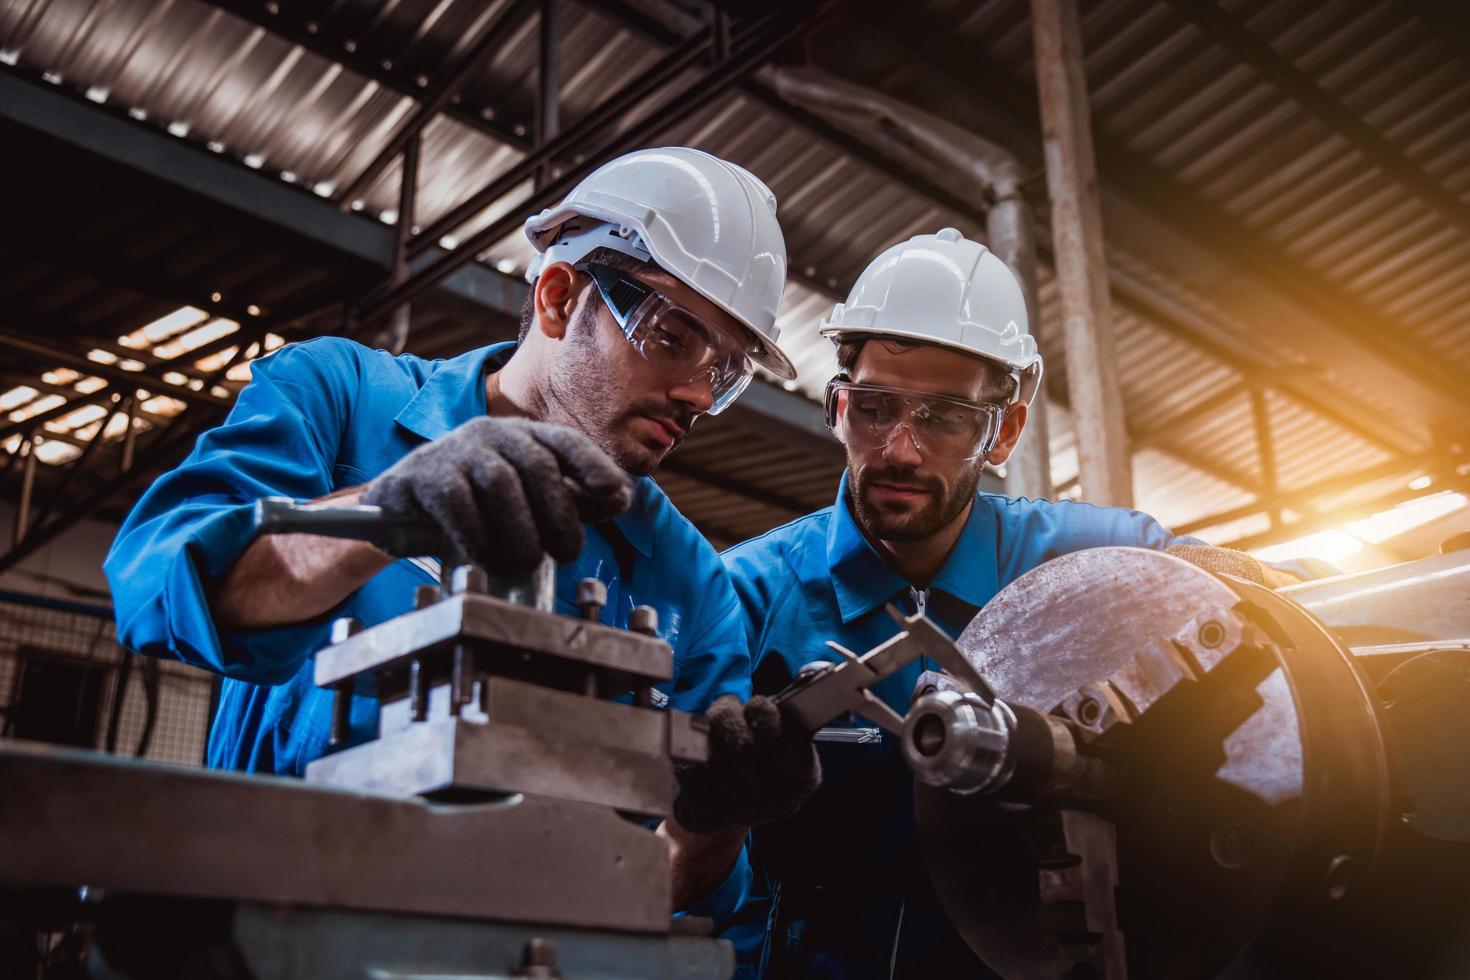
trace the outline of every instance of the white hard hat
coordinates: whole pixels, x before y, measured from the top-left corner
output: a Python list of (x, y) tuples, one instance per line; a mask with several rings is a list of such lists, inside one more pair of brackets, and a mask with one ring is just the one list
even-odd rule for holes
[(751, 332), (751, 359), (785, 380), (795, 379), (797, 371), (777, 343), (776, 315), (785, 284), (786, 256), (784, 241), (776, 216), (776, 199), (766, 185), (745, 169), (704, 152), (685, 147), (637, 150), (606, 163), (583, 179), (561, 203), (525, 221), (525, 232), (541, 256), (528, 267), (525, 278), (533, 283), (543, 267), (558, 260), (574, 264), (596, 248), (605, 247), (654, 263), (732, 315)]
[(966, 239), (953, 227), (931, 234), (919, 235), (885, 250), (860, 274), (845, 303), (838, 303), (820, 326), (820, 333), (836, 342), (879, 336), (910, 339), (967, 353), (999, 363), (1018, 379), (1017, 400), (1029, 405), (1039, 385), (1043, 361), (1029, 332), (1028, 316), (1020, 284), (1010, 269), (983, 245)]

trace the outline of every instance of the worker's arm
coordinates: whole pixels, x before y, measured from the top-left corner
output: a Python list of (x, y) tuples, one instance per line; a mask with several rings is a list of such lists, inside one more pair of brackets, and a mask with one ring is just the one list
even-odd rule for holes
[(222, 586), (255, 537), (255, 501), (266, 496), (285, 496), (300, 500), (324, 498), (344, 483), (359, 484), (368, 476), (336, 464), (363, 382), (365, 349), (337, 338), (290, 345), (252, 364), (252, 381), (242, 390), (225, 423), (201, 435), (188, 458), (149, 487), (121, 527), (104, 564), (112, 592), (121, 643), (140, 653), (171, 658), (253, 683), (276, 684), (294, 675), (304, 658), (324, 642), (327, 624), (322, 617), (275, 629), (240, 630), (225, 627), (214, 608)]
[[(393, 557), (366, 542), (304, 534), (264, 535), (253, 541), (229, 571), (219, 589), (213, 605), (217, 624), (224, 630), (257, 629), (298, 622), (320, 616), (335, 607), (393, 561)], [(346, 506), (360, 503), (363, 487), (353, 487), (319, 498), (317, 502), (332, 502)]]
[[(695, 834), (682, 827), (675, 818), (668, 818), (657, 827), (657, 834), (669, 846), (673, 907), (677, 909), (688, 909), (703, 897), (707, 901), (725, 883), (733, 878), (732, 871), (740, 858), (747, 832), (746, 827), (735, 827), (709, 835)], [(715, 903), (733, 907), (737, 901)], [(743, 887), (743, 881), (735, 881), (736, 887)]]
[[(633, 494), (629, 476), (587, 436), (571, 428), (528, 419), (482, 417), (471, 419), (432, 442), (416, 448), (365, 486), (327, 496), (344, 504), (361, 503), (379, 507), (388, 517), (433, 525), (454, 551), (494, 573), (513, 574), (533, 569), (547, 553), (558, 562), (572, 561), (581, 553), (584, 541), (583, 523), (608, 520), (625, 510)], [(267, 535), (249, 546), (224, 579), (214, 605), (220, 624), (229, 629), (274, 627), (325, 614), (393, 560), (368, 544), (302, 534)]]

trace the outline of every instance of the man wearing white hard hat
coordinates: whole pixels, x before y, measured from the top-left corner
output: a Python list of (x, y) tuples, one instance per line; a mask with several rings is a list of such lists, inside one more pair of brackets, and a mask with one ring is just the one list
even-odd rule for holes
[[(777, 692), (811, 661), (838, 660), (826, 640), (860, 653), (890, 639), (898, 629), (884, 607), (924, 612), (955, 636), (991, 597), (1026, 571), (1062, 553), (1099, 546), (1179, 548), (1238, 574), (1275, 576), (1245, 556), (1203, 548), (1203, 542), (1175, 536), (1143, 513), (1082, 503), (1010, 498), (977, 491), (984, 465), (1004, 463), (1020, 439), (1043, 372), (1019, 283), (1009, 268), (984, 247), (946, 228), (893, 246), (875, 258), (820, 328), (837, 346), (840, 372), (826, 387), (827, 423), (845, 447), (848, 465), (833, 505), (729, 550), (724, 556), (743, 604), (757, 692)], [(817, 733), (823, 784), (796, 816), (754, 829), (751, 846), (759, 892), (733, 931), (750, 974), (777, 977), (968, 977), (988, 975), (949, 926), (921, 866), (913, 817), (912, 777), (890, 735), (861, 723)], [(881, 682), (872, 691), (902, 715), (920, 674), (934, 666), (919, 661)]]
[[(628, 153), (593, 172), (558, 206), (528, 220), (525, 231), (538, 252), (518, 342), (490, 345), (444, 361), (392, 355), (333, 337), (289, 346), (253, 365), (253, 375), (224, 424), (202, 436), (189, 458), (150, 487), (122, 527), (106, 562), (123, 644), (142, 653), (175, 658), (225, 675), (208, 747), (211, 766), (298, 775), (328, 747), (332, 695), (313, 684), (313, 652), (327, 644), (330, 620), (349, 615), (369, 627), (413, 608), (415, 588), (437, 579), (423, 560), (396, 560), (367, 543), (297, 534), (252, 538), (252, 504), (266, 496), (380, 505), (390, 515), (431, 521), (470, 559), (503, 576), (526, 572), (547, 552), (557, 560), (557, 608), (574, 615), (578, 580), (600, 577), (609, 589), (602, 620), (625, 628), (634, 605), (651, 605), (674, 654), (674, 677), (653, 691), (654, 705), (712, 713), (712, 747), (726, 734), (739, 746), (689, 774), (678, 808), (692, 827), (667, 822), (678, 897), (703, 897), (699, 910), (711, 915), (731, 906), (743, 888), (742, 826), (791, 809), (817, 780), (811, 746), (752, 737), (747, 728), (776, 713), (762, 698), (749, 703), (749, 662), (734, 592), (713, 550), (648, 477), (700, 416), (724, 410), (747, 385), (757, 363), (786, 378), (795, 373), (777, 344), (776, 310), (785, 280), (785, 251), (771, 192), (741, 167), (689, 148), (664, 148)], [(377, 729), (375, 700), (353, 699), (349, 743), (365, 742)], [(784, 784), (765, 781), (761, 772), (784, 774)]]

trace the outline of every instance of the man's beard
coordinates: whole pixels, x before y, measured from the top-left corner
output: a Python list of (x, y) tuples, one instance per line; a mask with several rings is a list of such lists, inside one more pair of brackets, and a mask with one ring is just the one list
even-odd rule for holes
[(656, 395), (643, 396), (624, 406), (611, 403), (609, 394), (621, 392), (621, 383), (609, 361), (598, 348), (595, 317), (573, 324), (573, 343), (579, 346), (579, 357), (565, 360), (551, 369), (547, 380), (554, 416), (547, 419), (577, 428), (590, 438), (620, 466), (634, 476), (651, 475), (665, 457), (682, 442), (682, 436), (662, 454), (648, 446), (630, 430), (633, 424), (641, 414), (665, 420), (687, 433), (695, 418), (689, 408)]
[[(870, 539), (903, 542), (919, 541), (937, 534), (962, 514), (974, 495), (983, 467), (977, 466), (964, 472), (946, 494), (942, 480), (920, 476), (917, 471), (889, 467), (853, 469), (850, 503), (856, 523)], [(928, 493), (920, 507), (901, 510), (886, 508), (873, 502), (871, 492), (873, 483), (899, 483), (922, 487)]]

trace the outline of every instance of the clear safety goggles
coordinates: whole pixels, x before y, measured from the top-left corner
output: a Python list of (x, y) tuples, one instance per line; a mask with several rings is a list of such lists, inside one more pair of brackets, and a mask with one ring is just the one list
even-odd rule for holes
[(575, 267), (589, 275), (612, 316), (633, 348), (672, 383), (687, 384), (708, 380), (713, 402), (707, 414), (717, 415), (737, 398), (750, 382), (755, 368), (748, 348), (743, 348), (727, 334), (644, 283), (611, 266), (589, 262)]
[(877, 449), (887, 447), (901, 429), (906, 430), (921, 453), (931, 459), (973, 460), (989, 453), (999, 435), (1006, 412), (1006, 403), (994, 402), (980, 403), (908, 390), (835, 379), (827, 385), (825, 402), (828, 426), (835, 430), (840, 420), (845, 441), (855, 449)]

